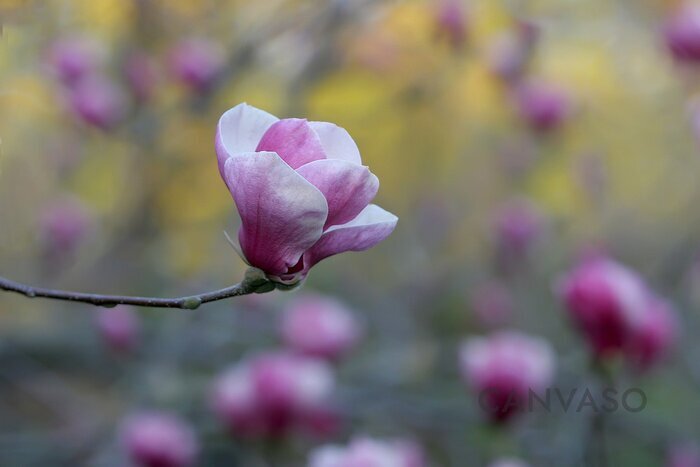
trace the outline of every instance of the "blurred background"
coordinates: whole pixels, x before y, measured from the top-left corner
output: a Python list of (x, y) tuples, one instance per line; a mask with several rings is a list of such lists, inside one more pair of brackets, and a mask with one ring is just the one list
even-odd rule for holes
[[(502, 456), (517, 457), (534, 466), (606, 465), (591, 458), (590, 414), (559, 410), (526, 414), (504, 427), (485, 422), (474, 394), (461, 380), (457, 354), (461, 339), (507, 327), (546, 339), (556, 354), (555, 386), (580, 387), (591, 379), (588, 350), (554, 291), (558, 278), (584, 257), (606, 254), (629, 266), (676, 309), (680, 331), (665, 359), (641, 375), (613, 363), (621, 387), (641, 387), (649, 401), (641, 413), (610, 413), (605, 434), (607, 466), (699, 465), (669, 463), (669, 453), (700, 438), (700, 346), (694, 337), (699, 330), (700, 120), (698, 58), (668, 30), (669, 20), (685, 6), (676, 1), (542, 0), (274, 0), (221, 2), (173, 0), (0, 0), (0, 275), (40, 286), (104, 293), (181, 297), (238, 283), (246, 268), (224, 238), (240, 223), (233, 202), (217, 171), (213, 139), (219, 115), (243, 101), (276, 115), (334, 122), (348, 130), (381, 185), (376, 202), (400, 217), (395, 233), (372, 251), (335, 256), (315, 267), (301, 290), (243, 297), (207, 305), (196, 311), (133, 309), (109, 317), (94, 307), (0, 294), (0, 466), (129, 465), (122, 427), (130, 415), (147, 411), (169, 412), (189, 428), (197, 439), (197, 465), (304, 466), (313, 450), (325, 443), (346, 444), (356, 436), (409, 440), (422, 448), (427, 466), (482, 466)], [(332, 297), (350, 310), (361, 335), (349, 354), (333, 362), (332, 427), (312, 434), (289, 430), (269, 436), (242, 436), (225, 429), (208, 399), (219, 373), (253, 355), (284, 348), (283, 317), (296, 300), (314, 293)]]

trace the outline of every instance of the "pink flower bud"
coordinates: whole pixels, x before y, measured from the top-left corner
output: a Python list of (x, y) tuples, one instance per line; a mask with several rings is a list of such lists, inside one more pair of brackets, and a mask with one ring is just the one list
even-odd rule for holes
[(268, 278), (281, 286), (294, 286), (302, 282), (313, 265), (330, 256), (347, 251), (362, 251), (372, 247), (390, 235), (398, 221), (397, 217), (370, 202), (378, 191), (379, 181), (361, 161), (359, 150), (347, 131), (333, 124), (293, 118), (282, 120), (244, 103), (226, 111), (219, 121), (216, 142), (219, 170), (236, 203), (242, 222), (238, 237), (243, 256), (249, 264), (264, 271)]
[(521, 259), (526, 255), (543, 230), (543, 218), (538, 209), (529, 200), (515, 199), (504, 205), (497, 214), (494, 225), (494, 233), (499, 253), (502, 259), (508, 261)]
[(101, 309), (98, 314), (96, 323), (98, 331), (105, 342), (109, 347), (118, 352), (127, 352), (132, 350), (138, 342), (140, 331), (140, 321), (139, 317), (130, 306), (120, 305), (113, 308), (106, 309)]
[(193, 465), (198, 451), (198, 444), (194, 434), (189, 426), (172, 414), (152, 412), (154, 413), (143, 413), (133, 416), (127, 420), (123, 433), (123, 438), (126, 449), (133, 462), (142, 467), (184, 467)]
[(635, 367), (640, 370), (646, 370), (665, 356), (676, 340), (678, 329), (678, 325), (675, 313), (669, 303), (654, 297), (648, 297), (645, 311), (632, 328), (625, 351), (626, 356)]
[(333, 360), (345, 355), (355, 344), (360, 336), (359, 326), (350, 310), (337, 300), (327, 297), (312, 295), (306, 295), (292, 303), (285, 313), (282, 325), (282, 333), (286, 344), (293, 350), (309, 355)]
[(308, 423), (317, 422), (315, 416), (321, 413), (328, 414), (328, 401), (334, 386), (334, 376), (330, 367), (320, 360), (282, 352), (263, 354), (247, 359), (224, 373), (216, 382), (213, 391), (213, 409), (233, 433), (249, 436), (280, 436), (292, 429), (298, 428), (309, 429)]
[(365, 437), (359, 437), (350, 442), (347, 447), (332, 445), (323, 446), (312, 451), (309, 457), (308, 467), (425, 467), (426, 464), (422, 450), (417, 444), (404, 441), (383, 441)]
[(48, 53), (48, 64), (52, 71), (62, 83), (71, 87), (87, 76), (92, 74), (101, 67), (103, 59), (103, 51), (98, 43), (89, 39), (73, 37), (61, 39), (52, 44)]
[(90, 214), (81, 201), (76, 198), (67, 197), (53, 202), (45, 208), (39, 221), (41, 239), (48, 255), (54, 257), (71, 255), (86, 236), (91, 226), (91, 218)]
[(169, 58), (170, 70), (177, 79), (195, 91), (204, 92), (210, 88), (224, 68), (225, 62), (225, 56), (223, 48), (218, 44), (212, 41), (200, 38), (184, 40), (176, 45), (170, 53)]
[(696, 444), (689, 443), (673, 445), (670, 449), (665, 463), (665, 467), (700, 467), (700, 449)]
[(83, 79), (70, 91), (69, 97), (72, 110), (85, 123), (104, 130), (109, 130), (118, 124), (124, 116), (126, 109), (126, 97), (121, 89), (115, 85), (112, 81), (105, 77), (94, 75)]
[(538, 34), (538, 29), (533, 23), (522, 22), (518, 24), (516, 29), (500, 35), (490, 44), (487, 57), (490, 70), (498, 77), (506, 83), (513, 83), (519, 80), (524, 73), (531, 57), (532, 53)]
[(596, 356), (605, 356), (623, 349), (626, 345), (631, 331), (643, 318), (647, 306), (648, 292), (644, 283), (634, 272), (611, 260), (603, 258), (595, 258), (584, 262), (567, 275), (559, 285), (559, 293), (573, 321), (587, 340)]
[(514, 309), (513, 299), (509, 290), (503, 284), (496, 282), (481, 284), (473, 293), (471, 299), (471, 307), (480, 322), (489, 327), (502, 325), (508, 322), (512, 317)]
[(459, 0), (441, 0), (435, 14), (435, 19), (438, 37), (443, 38), (448, 42), (450, 46), (456, 49), (461, 48), (466, 41), (468, 33), (467, 15), (463, 6)]
[(536, 393), (545, 389), (552, 380), (555, 364), (555, 355), (548, 343), (542, 339), (532, 337), (516, 332), (502, 331), (487, 337), (475, 337), (465, 340), (460, 348), (459, 359), (460, 368), (463, 379), (477, 392), (481, 408), (487, 411), (491, 419), (497, 422), (503, 422), (509, 419), (526, 404), (531, 391)]
[(131, 91), (137, 101), (142, 103), (150, 100), (155, 90), (155, 86), (157, 85), (158, 77), (155, 64), (149, 56), (141, 52), (135, 52), (128, 57), (124, 64), (123, 73)]
[(565, 90), (552, 84), (541, 81), (532, 81), (520, 85), (515, 92), (516, 106), (521, 116), (530, 127), (537, 131), (544, 132), (554, 130), (562, 125), (572, 112), (572, 104), (570, 96)]
[(682, 5), (667, 18), (664, 28), (664, 33), (667, 46), (673, 57), (680, 62), (693, 63), (700, 62), (700, 6), (695, 3), (688, 3)]

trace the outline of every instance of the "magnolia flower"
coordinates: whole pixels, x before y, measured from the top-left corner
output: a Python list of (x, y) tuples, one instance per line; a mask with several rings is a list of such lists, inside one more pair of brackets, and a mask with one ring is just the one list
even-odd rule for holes
[(493, 225), (493, 235), (499, 257), (504, 266), (509, 266), (525, 258), (532, 247), (544, 231), (544, 218), (536, 206), (528, 200), (519, 198), (511, 200), (502, 206), (496, 214)]
[(669, 449), (664, 467), (700, 467), (700, 448), (694, 443), (685, 442), (672, 445)]
[(120, 352), (126, 352), (131, 350), (137, 343), (139, 337), (141, 324), (138, 316), (134, 311), (132, 307), (124, 305), (120, 305), (113, 308), (102, 308), (97, 315), (96, 326), (101, 336), (107, 345), (114, 350)]
[(468, 31), (467, 15), (463, 6), (460, 0), (441, 0), (435, 12), (435, 20), (438, 36), (446, 39), (450, 46), (457, 49), (463, 46), (467, 39)]
[(84, 78), (102, 66), (104, 52), (100, 44), (90, 38), (76, 37), (62, 38), (52, 44), (48, 53), (48, 64), (51, 70), (62, 83), (70, 87), (74, 85)]
[(625, 350), (625, 355), (632, 365), (640, 370), (647, 370), (666, 355), (675, 342), (678, 332), (678, 325), (676, 315), (670, 304), (653, 296), (647, 300), (645, 311), (631, 330)]
[(286, 344), (292, 349), (304, 354), (334, 360), (347, 353), (354, 345), (360, 337), (360, 328), (352, 312), (340, 302), (332, 298), (314, 295), (307, 295), (294, 301), (290, 307), (285, 312), (282, 324), (282, 333)]
[(92, 215), (79, 199), (71, 197), (65, 197), (52, 202), (42, 213), (39, 222), (39, 228), (42, 241), (47, 254), (51, 257), (58, 258), (62, 256), (72, 254), (86, 237), (92, 225)]
[(308, 429), (312, 431), (319, 427), (319, 420), (330, 418), (329, 399), (335, 383), (332, 369), (324, 362), (317, 359), (281, 352), (271, 352), (249, 358), (223, 373), (215, 383), (212, 395), (212, 406), (215, 412), (233, 433), (248, 436), (267, 436), (282, 435), (294, 428)]
[(238, 235), (242, 256), (248, 264), (263, 271), (271, 281), (289, 286), (298, 284), (307, 276), (309, 269), (324, 258), (347, 251), (361, 251), (372, 247), (387, 237), (393, 230), (398, 220), (396, 216), (371, 203), (379, 187), (378, 179), (362, 164), (358, 148), (347, 131), (333, 124), (293, 118), (280, 120), (269, 114), (246, 104), (240, 104), (223, 114), (217, 127), (216, 148), (220, 172), (236, 203), (242, 222)]
[(571, 98), (568, 92), (562, 88), (550, 83), (542, 81), (530, 81), (519, 86), (515, 93), (515, 104), (521, 116), (530, 127), (539, 132), (545, 132), (553, 130), (561, 126), (571, 114), (573, 109)]
[(347, 447), (332, 445), (322, 446), (311, 452), (307, 466), (312, 467), (424, 467), (426, 464), (422, 450), (419, 446), (414, 443), (405, 441), (383, 441), (365, 437), (352, 440)]
[(93, 75), (82, 80), (73, 87), (69, 93), (70, 104), (75, 114), (83, 121), (88, 124), (104, 130), (109, 130), (120, 122), (126, 112), (126, 97), (123, 91), (108, 78), (100, 75)]
[(564, 277), (558, 288), (559, 294), (573, 321), (587, 340), (596, 355), (603, 356), (622, 350), (627, 344), (631, 331), (643, 318), (647, 306), (648, 290), (640, 277), (629, 269), (611, 260), (604, 258), (594, 258), (584, 262)]
[(182, 40), (171, 51), (169, 57), (169, 69), (177, 79), (195, 91), (202, 92), (208, 90), (218, 77), (225, 65), (225, 54), (223, 49), (218, 43), (202, 38)]
[(539, 31), (536, 25), (532, 23), (522, 21), (517, 24), (515, 29), (501, 34), (489, 45), (487, 53), (487, 58), (489, 69), (499, 78), (505, 82), (509, 83), (513, 83), (520, 79), (524, 73), (531, 57), (534, 46), (538, 37)]
[(502, 331), (487, 337), (475, 337), (467, 339), (460, 347), (459, 362), (463, 379), (477, 392), (480, 406), (495, 422), (503, 422), (512, 417), (527, 402), (531, 392), (536, 393), (545, 389), (552, 380), (555, 364), (555, 355), (550, 345), (542, 339), (511, 331)]
[(180, 419), (167, 413), (152, 412), (135, 415), (128, 419), (123, 430), (123, 442), (130, 457), (135, 464), (142, 467), (184, 467), (193, 465), (198, 451), (198, 444), (192, 429)]
[(680, 6), (667, 20), (664, 29), (664, 33), (667, 46), (674, 58), (679, 61), (684, 62), (695, 63), (700, 62), (700, 6), (695, 3), (687, 3)]

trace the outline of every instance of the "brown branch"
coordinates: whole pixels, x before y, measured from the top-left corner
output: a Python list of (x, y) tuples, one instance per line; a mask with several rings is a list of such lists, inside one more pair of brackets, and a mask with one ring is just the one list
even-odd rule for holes
[(161, 308), (194, 309), (205, 303), (213, 302), (237, 296), (268, 292), (274, 289), (274, 284), (268, 281), (263, 272), (255, 268), (251, 268), (246, 272), (244, 280), (239, 283), (223, 289), (186, 297), (172, 298), (143, 297), (133, 296), (107, 295), (77, 292), (36, 287), (20, 283), (15, 281), (0, 277), (0, 290), (17, 293), (30, 298), (42, 298), (83, 303), (104, 307), (111, 307), (122, 304), (127, 305)]

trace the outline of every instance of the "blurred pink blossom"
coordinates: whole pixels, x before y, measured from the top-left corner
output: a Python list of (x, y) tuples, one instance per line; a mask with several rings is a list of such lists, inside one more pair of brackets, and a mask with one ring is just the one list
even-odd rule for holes
[(443, 38), (455, 49), (461, 48), (465, 44), (468, 33), (468, 20), (464, 5), (458, 0), (439, 0), (435, 14), (435, 19), (438, 38)]
[(104, 58), (104, 54), (101, 45), (89, 38), (79, 37), (69, 37), (60, 39), (51, 44), (47, 57), (48, 64), (52, 71), (62, 83), (70, 87), (75, 85), (84, 78), (100, 69)]
[(515, 29), (501, 34), (489, 45), (487, 59), (490, 70), (498, 77), (506, 83), (514, 83), (520, 79), (525, 72), (538, 36), (539, 32), (536, 26), (532, 23), (522, 21), (517, 24)]
[(676, 314), (669, 303), (655, 297), (648, 297), (646, 305), (646, 309), (641, 318), (632, 328), (625, 350), (625, 355), (632, 365), (641, 370), (646, 370), (663, 358), (674, 344), (678, 333), (678, 324)]
[(465, 382), (471, 386), (478, 394), (480, 406), (487, 410), (488, 414), (495, 422), (505, 422), (518, 412), (527, 401), (531, 391), (536, 393), (545, 389), (551, 383), (555, 368), (555, 354), (548, 342), (540, 338), (533, 337), (514, 331), (500, 331), (488, 337), (473, 337), (464, 341), (460, 347), (459, 358), (460, 371)]
[(66, 197), (54, 201), (45, 207), (39, 221), (40, 236), (47, 254), (52, 257), (71, 255), (85, 238), (92, 225), (92, 220), (90, 212), (78, 198)]
[(503, 205), (497, 212), (494, 224), (494, 235), (499, 254), (502, 260), (508, 262), (521, 259), (525, 256), (542, 233), (544, 229), (544, 217), (533, 203), (525, 199), (514, 199)]
[(427, 465), (421, 447), (410, 441), (383, 441), (365, 437), (360, 437), (353, 440), (346, 446), (328, 445), (320, 447), (311, 452), (307, 466), (312, 467), (423, 467)]
[(695, 443), (684, 443), (682, 444), (677, 444), (672, 446), (669, 450), (665, 464), (665, 467), (700, 467), (700, 449)]
[(520, 115), (530, 127), (539, 132), (545, 132), (553, 130), (561, 126), (570, 116), (573, 110), (573, 105), (570, 94), (562, 88), (549, 82), (533, 80), (519, 85), (515, 91), (515, 104)]
[(308, 357), (282, 352), (270, 352), (251, 357), (241, 362), (221, 375), (215, 383), (212, 395), (212, 405), (215, 412), (233, 433), (246, 436), (281, 436), (293, 429), (300, 429), (313, 431), (317, 428), (333, 427), (328, 418), (333, 416), (328, 402), (335, 385), (333, 371), (324, 361)]
[(220, 172), (236, 203), (242, 222), (238, 235), (242, 255), (249, 264), (262, 270), (270, 280), (282, 286), (295, 286), (305, 279), (311, 267), (327, 257), (347, 251), (362, 251), (372, 247), (390, 235), (398, 221), (397, 217), (370, 202), (378, 191), (379, 181), (361, 161), (359, 150), (347, 131), (331, 123), (292, 118), (280, 120), (266, 112), (241, 103), (223, 114), (217, 127), (216, 148)]
[(332, 298), (309, 294), (295, 300), (288, 308), (283, 316), (282, 331), (285, 342), (291, 349), (308, 355), (335, 360), (346, 354), (356, 343), (360, 336), (360, 327), (353, 314), (344, 304)]
[(696, 63), (700, 62), (700, 5), (693, 2), (687, 2), (680, 5), (675, 11), (670, 14), (665, 23), (664, 28), (664, 33), (666, 44), (673, 57), (680, 62), (692, 63)]
[(194, 464), (198, 450), (198, 444), (194, 434), (190, 427), (178, 418), (170, 414), (157, 412), (147, 412), (138, 414), (128, 418), (123, 429), (123, 441), (129, 455), (133, 462), (142, 467), (186, 467)]
[(71, 108), (78, 117), (87, 124), (105, 130), (110, 130), (120, 122), (126, 113), (126, 97), (123, 91), (107, 77), (99, 75), (92, 75), (83, 79), (69, 91), (69, 97)]
[(113, 308), (108, 308), (100, 309), (97, 315), (96, 325), (99, 332), (105, 343), (114, 350), (120, 352), (127, 352), (132, 350), (138, 342), (141, 325), (140, 319), (132, 307), (124, 305), (119, 305)]
[(223, 70), (225, 63), (225, 54), (223, 49), (217, 42), (202, 38), (193, 38), (180, 41), (169, 53), (169, 67), (175, 78), (194, 90), (200, 92), (208, 90)]
[(596, 356), (604, 356), (621, 350), (626, 346), (632, 329), (643, 320), (649, 292), (641, 278), (634, 272), (618, 263), (603, 257), (586, 260), (570, 272), (559, 282), (558, 291), (572, 319), (587, 340)]

